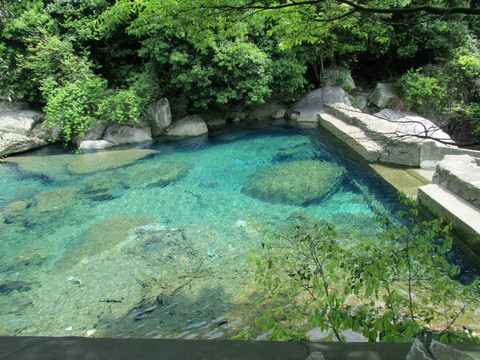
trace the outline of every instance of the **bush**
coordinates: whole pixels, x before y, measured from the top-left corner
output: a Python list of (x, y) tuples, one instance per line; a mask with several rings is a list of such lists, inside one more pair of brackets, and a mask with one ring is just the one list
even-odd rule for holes
[[(74, 82), (69, 82), (57, 87), (53, 79), (45, 81), (44, 88), (51, 88), (48, 91), (47, 104), (44, 109), (46, 115), (45, 122), (50, 128), (54, 128), (59, 124), (61, 131), (61, 136), (65, 143), (71, 142), (84, 135), (85, 132), (90, 129), (93, 124), (98, 121), (96, 115), (98, 112), (98, 102), (103, 96), (106, 89), (106, 81), (96, 76), (92, 76), (84, 79), (79, 79)], [(52, 140), (56, 140), (55, 135)]]
[[(384, 217), (378, 216), (376, 221), (384, 228), (377, 239), (363, 239), (350, 248), (344, 246), (332, 226), (324, 223), (305, 223), (273, 235), (273, 240), (264, 250), (255, 252), (252, 260), (256, 267), (256, 279), (264, 289), (264, 295), (256, 304), (266, 308), (264, 315), (257, 320), (257, 324), (264, 331), (272, 330), (268, 338), (272, 340), (305, 340), (310, 329), (318, 328), (329, 333), (327, 340), (334, 338), (339, 341), (345, 341), (343, 331), (350, 330), (361, 333), (370, 341), (390, 341), (411, 342), (415, 338), (434, 338), (444, 342), (479, 342), (469, 328), (457, 329), (455, 323), (460, 315), (470, 309), (474, 310), (478, 304), (478, 279), (469, 285), (461, 285), (451, 278), (458, 273), (458, 269), (447, 262), (446, 256), (452, 244), (448, 225), (443, 225), (440, 220), (418, 222), (416, 204), (412, 202), (410, 211), (402, 213), (402, 217), (412, 216), (403, 224), (396, 224)], [(250, 330), (239, 334), (237, 338), (248, 338), (253, 334)]]

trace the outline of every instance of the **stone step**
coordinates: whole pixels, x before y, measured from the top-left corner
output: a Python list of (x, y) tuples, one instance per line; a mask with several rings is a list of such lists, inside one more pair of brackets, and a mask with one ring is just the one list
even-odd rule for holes
[[(418, 169), (408, 168), (403, 168), (392, 166), (377, 164), (369, 164), (380, 176), (394, 187), (409, 197), (409, 198), (416, 199), (418, 194), (418, 188), (431, 182), (426, 178), (427, 174), (419, 174), (416, 170)], [(431, 179), (434, 171), (430, 171), (429, 179)]]
[(347, 123), (329, 114), (324, 113), (319, 115), (319, 123), (325, 128), (332, 133), (366, 160), (370, 162), (378, 162), (383, 150), (381, 145), (368, 137), (365, 131), (353, 125)]
[(430, 184), (419, 188), (418, 197), (419, 203), (430, 211), (434, 215), (452, 223), (453, 231), (477, 256), (480, 256), (480, 210), (457, 195), (437, 184)]

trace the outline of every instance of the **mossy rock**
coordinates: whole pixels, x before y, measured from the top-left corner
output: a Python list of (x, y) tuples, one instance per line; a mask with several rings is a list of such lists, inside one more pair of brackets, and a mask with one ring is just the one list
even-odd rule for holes
[(121, 167), (133, 164), (135, 162), (149, 155), (156, 153), (154, 150), (142, 149), (129, 149), (127, 150), (122, 150), (101, 152), (76, 156), (67, 166), (68, 171), (74, 174), (89, 174)]
[(336, 188), (342, 180), (345, 170), (344, 168), (334, 163), (309, 160), (307, 161), (298, 161), (277, 165), (267, 168), (261, 169), (249, 177), (247, 183), (242, 189), (242, 193), (266, 202), (286, 204), (300, 206), (305, 206), (319, 201)]

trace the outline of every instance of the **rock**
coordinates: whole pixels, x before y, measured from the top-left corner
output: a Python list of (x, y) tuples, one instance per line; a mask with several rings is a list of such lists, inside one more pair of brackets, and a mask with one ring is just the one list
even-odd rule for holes
[(193, 116), (188, 116), (184, 118), (173, 123), (166, 134), (170, 136), (196, 136), (208, 133), (208, 129), (206, 123), (201, 117), (196, 115), (191, 115)]
[(17, 201), (15, 202), (10, 204), (5, 207), (2, 213), (5, 222), (7, 223), (11, 223), (15, 222), (18, 218), (23, 216), (26, 212), (27, 208), (31, 205), (31, 202), (27, 201)]
[(272, 112), (271, 118), (274, 119), (281, 119), (285, 117), (286, 113), (286, 109), (282, 108), (280, 109), (279, 109), (273, 113)]
[(437, 341), (433, 340), (430, 346), (430, 350), (437, 360), (449, 360), (453, 359), (458, 360), (477, 360), (477, 359), (464, 352), (460, 351)]
[(56, 179), (64, 177), (64, 173), (67, 167), (68, 163), (74, 159), (76, 155), (49, 155), (45, 156), (32, 156), (10, 157), (2, 160), (5, 162), (17, 164), (20, 170), (24, 172)]
[(408, 354), (407, 355), (407, 360), (433, 360), (428, 354), (427, 350), (420, 340), (416, 339), (415, 340)]
[(170, 164), (165, 164), (162, 168), (153, 169), (151, 172), (153, 176), (149, 177), (150, 183), (147, 185), (150, 187), (163, 187), (177, 181), (187, 175), (190, 167), (189, 165), (181, 163), (174, 163)]
[(149, 124), (151, 128), (152, 136), (155, 137), (163, 134), (170, 125), (172, 121), (172, 117), (169, 103), (168, 99), (164, 98), (150, 104), (150, 108), (151, 116), (149, 119)]
[(480, 168), (477, 164), (476, 160), (472, 156), (466, 155), (446, 155), (443, 160), (437, 163), (436, 171), (433, 177), (432, 183), (437, 184), (447, 189), (456, 194), (473, 205), (480, 210)]
[(140, 143), (149, 142), (154, 141), (148, 132), (152, 130), (148, 129), (136, 128), (129, 126), (123, 126), (116, 124), (115, 125), (109, 126), (106, 130), (103, 139), (115, 145), (133, 144)]
[(50, 130), (42, 126), (45, 115), (41, 112), (32, 110), (25, 110), (9, 109), (0, 111), (0, 156), (2, 156), (26, 151), (46, 145), (51, 134)]
[(84, 136), (80, 138), (79, 137), (76, 141), (77, 146), (80, 146), (81, 143), (85, 141), (94, 141), (101, 140), (105, 133), (106, 127), (107, 129), (107, 124), (102, 123), (100, 124), (95, 124), (87, 131), (86, 131)]
[(296, 161), (261, 169), (249, 177), (247, 183), (242, 189), (242, 193), (266, 202), (305, 206), (319, 201), (335, 188), (341, 182), (345, 169), (334, 163), (308, 160), (306, 161)]
[(390, 83), (378, 83), (369, 98), (369, 101), (375, 105), (381, 108), (388, 106), (391, 101), (397, 97), (395, 90), (394, 85)]
[(98, 150), (108, 148), (114, 146), (114, 144), (108, 141), (104, 140), (84, 140), (79, 143), (79, 149), (83, 151), (94, 150)]
[(230, 122), (237, 123), (246, 119), (247, 115), (245, 112), (237, 111), (233, 111), (231, 112), (227, 112), (225, 115), (225, 119)]
[(217, 118), (213, 118), (206, 121), (208, 129), (214, 129), (224, 127), (226, 126), (226, 121), (225, 119)]
[(184, 163), (166, 163), (162, 167), (150, 169), (137, 170), (132, 174), (127, 174), (122, 177), (122, 181), (127, 185), (131, 187), (163, 187), (175, 182), (187, 175), (191, 165)]
[(57, 216), (61, 213), (65, 212), (72, 206), (76, 194), (78, 190), (75, 188), (71, 187), (69, 188), (63, 188), (39, 194), (35, 198), (35, 206), (30, 214), (34, 223), (42, 222), (50, 220), (52, 216)]
[(132, 235), (135, 228), (151, 223), (152, 219), (148, 217), (138, 217), (118, 216), (120, 217), (107, 218), (91, 226), (84, 234), (81, 247), (81, 251), (82, 257), (88, 257), (99, 254), (104, 251), (112, 248), (125, 241), (129, 240)]
[(285, 115), (286, 110), (284, 105), (281, 102), (273, 100), (274, 101), (268, 101), (263, 104), (256, 104), (248, 107), (247, 112), (248, 110), (248, 119), (256, 121), (261, 121), (268, 120), (272, 118), (276, 119), (281, 118)]
[(344, 90), (338, 87), (327, 86), (327, 87), (314, 90), (306, 95), (306, 96), (296, 103), (293, 106), (288, 112), (291, 119), (300, 122), (318, 122), (318, 113), (325, 113), (324, 107), (324, 103), (336, 103), (338, 102), (350, 105), (350, 102)]
[(348, 92), (356, 88), (355, 83), (351, 76), (349, 71), (345, 69), (337, 68), (330, 68), (325, 70), (325, 86), (335, 86), (340, 87), (344, 89)]
[(68, 171), (74, 174), (86, 174), (113, 169), (133, 164), (134, 162), (157, 152), (153, 150), (143, 149), (129, 149), (127, 150), (122, 150), (101, 152), (90, 154), (78, 155), (74, 157), (67, 167)]

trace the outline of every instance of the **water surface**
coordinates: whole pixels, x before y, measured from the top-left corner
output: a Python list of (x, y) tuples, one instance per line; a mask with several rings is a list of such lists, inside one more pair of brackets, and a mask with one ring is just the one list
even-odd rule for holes
[[(146, 147), (129, 148), (106, 156), (77, 155), (64, 149), (51, 147), (13, 158), (14, 162), (0, 164), (0, 242), (2, 246), (0, 257), (0, 334), (60, 336), (71, 335), (205, 339), (227, 338), (252, 325), (256, 316), (254, 303), (258, 296), (248, 264), (251, 249), (259, 249), (269, 238), (265, 235), (288, 225), (311, 219), (334, 223), (344, 242), (352, 242), (364, 236), (373, 237), (380, 230), (372, 220), (376, 209), (394, 218), (399, 209), (396, 192), (373, 172), (369, 166), (334, 139), (318, 130), (277, 126), (256, 129), (230, 128), (202, 137), (177, 141), (162, 139)], [(310, 161), (333, 164), (344, 172), (323, 197), (298, 203), (282, 203), (277, 196), (258, 198), (242, 191), (258, 172), (288, 164), (301, 164)], [(297, 182), (301, 184), (303, 173), (288, 179), (294, 193)]]

